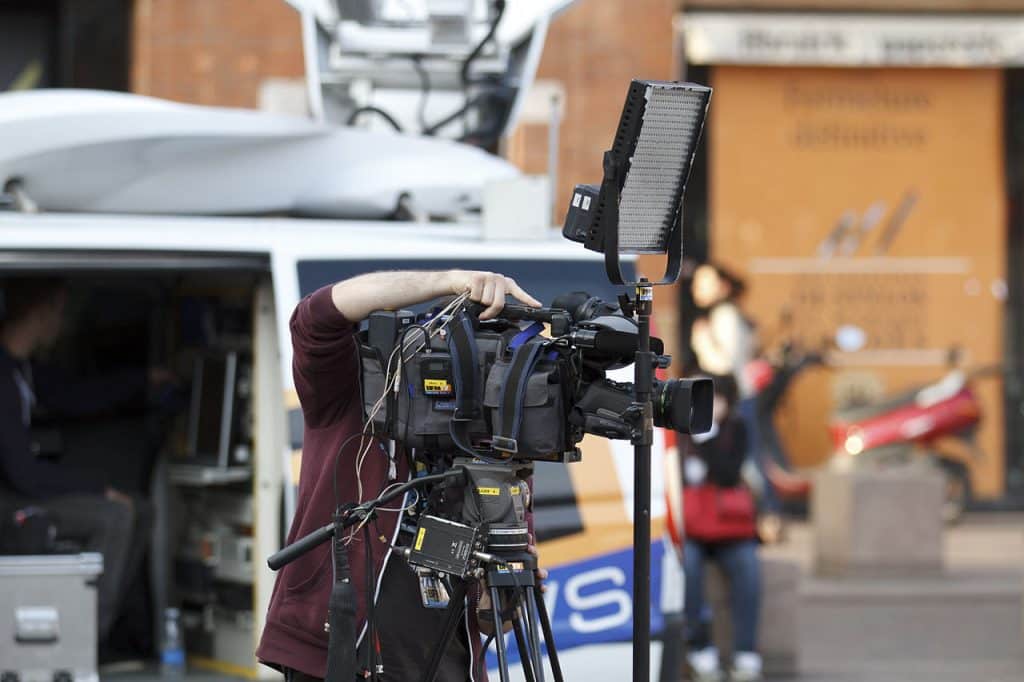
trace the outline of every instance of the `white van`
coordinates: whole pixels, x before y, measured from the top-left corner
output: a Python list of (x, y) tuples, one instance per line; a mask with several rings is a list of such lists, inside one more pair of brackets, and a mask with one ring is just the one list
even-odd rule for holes
[[(0, 278), (14, 274), (61, 274), (72, 282), (72, 303), (62, 353), (108, 365), (126, 356), (169, 367), (191, 385), (176, 413), (167, 419), (159, 448), (153, 494), (160, 518), (153, 556), (157, 604), (182, 604), (192, 665), (247, 678), (276, 677), (253, 658), (275, 579), (265, 560), (279, 548), (295, 505), (294, 490), (300, 464), (302, 422), (292, 381), (288, 318), (299, 299), (322, 285), (372, 270), (468, 268), (498, 271), (512, 276), (538, 299), (548, 303), (556, 294), (580, 289), (613, 301), (619, 292), (608, 284), (599, 257), (554, 235), (545, 243), (481, 242), (476, 227), (305, 219), (164, 217), (96, 214), (33, 214), (0, 211)], [(569, 465), (540, 464), (536, 472), (536, 525), (541, 563), (551, 571), (546, 598), (567, 679), (627, 679), (631, 671), (632, 451), (630, 444), (586, 437), (582, 462)], [(652, 628), (655, 638), (669, 630), (666, 658), (660, 641), (652, 644), (653, 679), (675, 679), (682, 594), (681, 568), (667, 538), (660, 433), (653, 461)]]

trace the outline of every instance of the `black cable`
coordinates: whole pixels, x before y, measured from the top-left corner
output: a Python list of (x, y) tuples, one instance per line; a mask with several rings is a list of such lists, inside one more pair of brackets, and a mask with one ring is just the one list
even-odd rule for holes
[(483, 92), (469, 100), (461, 107), (441, 120), (429, 126), (423, 130), (423, 135), (433, 136), (440, 130), (463, 116), (472, 108), (487, 100), (503, 97), (499, 93), (491, 92)]
[(376, 114), (388, 122), (397, 132), (402, 133), (404, 131), (400, 124), (386, 111), (376, 106), (369, 105), (357, 108), (352, 112), (346, 122), (346, 125), (352, 126), (361, 114), (366, 113), (372, 113)]
[(361, 431), (348, 437), (339, 447), (334, 459), (332, 479), (335, 507), (336, 511), (341, 505), (340, 494), (338, 487), (338, 463), (341, 458), (343, 450), (351, 440), (364, 434)]
[[(405, 359), (406, 337), (411, 330), (418, 330), (422, 335), (424, 346), (429, 350), (431, 339), (429, 329), (423, 323), (410, 325), (404, 328), (399, 338), (399, 356), (398, 375), (401, 381), (396, 392), (397, 397), (394, 403), (396, 419), (400, 416), (400, 407), (403, 396), (403, 386), (407, 386), (407, 375), (405, 371)], [(408, 402), (410, 414), (407, 414), (403, 431), (403, 444), (408, 443), (409, 435), (409, 427), (411, 419), (412, 397), (408, 396)], [(410, 469), (410, 478), (416, 473)]]
[(422, 55), (416, 55), (412, 57), (413, 65), (420, 78), (421, 86), (421, 95), (418, 110), (418, 121), (422, 132), (427, 126), (425, 117), (426, 105), (431, 89), (430, 77), (428, 73), (421, 63)]
[[(470, 78), (470, 68), (472, 64), (479, 56), (486, 44), (492, 40), (505, 11), (506, 4), (505, 0), (495, 0), (494, 4), (497, 12), (489, 27), (488, 31), (483, 38), (463, 61), (460, 70), (460, 80), (464, 91), (468, 90), (469, 85), (484, 81)], [(504, 96), (494, 92), (484, 92), (470, 99), (466, 92), (467, 98), (462, 107), (440, 121), (428, 126), (423, 123), (422, 135), (434, 136), (438, 131), (466, 114), (472, 108), (489, 99)]]
[(481, 665), (485, 659), (487, 650), (495, 638), (495, 634), (491, 633), (485, 640), (481, 649), (481, 654), (477, 660), (475, 672), (475, 679), (482, 679), (483, 677)]
[(479, 56), (486, 44), (492, 40), (504, 13), (506, 5), (505, 0), (495, 0), (494, 4), (497, 12), (486, 34), (483, 38), (463, 61), (460, 72), (460, 77), (464, 90), (474, 81), (470, 81), (469, 70), (471, 65)]
[[(512, 98), (511, 91), (506, 85), (493, 85), (489, 91), (482, 93), (483, 99), (489, 102), (494, 102), (493, 107), (504, 112), (502, 116), (490, 116), (485, 123), (461, 136), (458, 141), (476, 146), (492, 152), (497, 153), (493, 148), (499, 141), (510, 111)], [(477, 99), (475, 104), (480, 106), (481, 100)]]

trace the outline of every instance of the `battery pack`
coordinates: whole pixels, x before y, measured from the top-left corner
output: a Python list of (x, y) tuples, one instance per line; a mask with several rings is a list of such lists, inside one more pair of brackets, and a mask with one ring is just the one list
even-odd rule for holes
[(433, 516), (423, 516), (420, 521), (408, 559), (409, 564), (457, 576), (466, 576), (474, 567), (473, 551), (478, 548), (478, 532), (476, 528)]

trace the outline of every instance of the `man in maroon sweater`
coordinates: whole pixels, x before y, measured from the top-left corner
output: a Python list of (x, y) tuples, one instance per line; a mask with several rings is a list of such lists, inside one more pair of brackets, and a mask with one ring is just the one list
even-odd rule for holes
[[(356, 501), (359, 496), (354, 464), (363, 425), (355, 326), (375, 309), (396, 309), (441, 297), (468, 293), (471, 299), (487, 306), (480, 319), (494, 318), (503, 308), (507, 294), (532, 307), (541, 305), (511, 279), (495, 273), (454, 270), (445, 272), (380, 272), (359, 276), (316, 291), (299, 303), (291, 318), (294, 381), (303, 411), (305, 426), (297, 508), (287, 540), (288, 544), (329, 522), (336, 504), (333, 477), (335, 459), (339, 454), (337, 484), (341, 503)], [(390, 546), (398, 532), (398, 513), (382, 513), (372, 529), (369, 547), (362, 534), (350, 545), (349, 560), (357, 596), (357, 621), (361, 651), (365, 648), (366, 578), (376, 579), (375, 623), (385, 682), (418, 680), (428, 662), (445, 617), (444, 610), (422, 608), (417, 577), (403, 560), (391, 557)], [(289, 681), (300, 682), (325, 677), (328, 636), (325, 630), (332, 571), (328, 542), (283, 568), (276, 582), (257, 656), (262, 662), (282, 670)], [(465, 624), (445, 654), (436, 679), (440, 682), (463, 682), (477, 679), (482, 654), (475, 607), (469, 609)], [(404, 456), (391, 460), (383, 443), (373, 442), (361, 469), (362, 500), (374, 498), (389, 482), (407, 480), (409, 473)], [(373, 576), (366, 576), (367, 552), (372, 559)]]

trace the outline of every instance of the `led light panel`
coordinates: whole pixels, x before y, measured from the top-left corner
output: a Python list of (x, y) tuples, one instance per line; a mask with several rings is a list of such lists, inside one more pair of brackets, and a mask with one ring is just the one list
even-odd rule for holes
[(642, 120), (620, 196), (618, 232), (619, 250), (623, 253), (666, 253), (670, 235), (676, 221), (684, 188), (705, 116), (708, 98), (706, 90), (697, 90), (672, 84), (649, 84), (646, 89)]
[(633, 80), (630, 85), (611, 149), (604, 153), (602, 185), (577, 185), (563, 225), (563, 235), (568, 239), (582, 243), (587, 249), (605, 254), (605, 270), (613, 283), (625, 284), (620, 265), (620, 254), (667, 254), (665, 275), (659, 283), (673, 283), (680, 275), (683, 249), (681, 219), (683, 197), (711, 97), (711, 89), (697, 84), (661, 81)]

